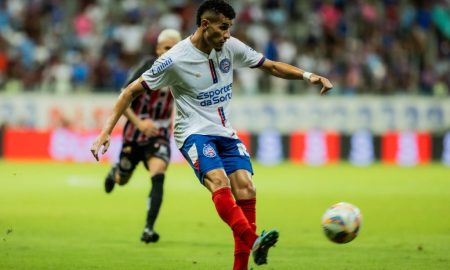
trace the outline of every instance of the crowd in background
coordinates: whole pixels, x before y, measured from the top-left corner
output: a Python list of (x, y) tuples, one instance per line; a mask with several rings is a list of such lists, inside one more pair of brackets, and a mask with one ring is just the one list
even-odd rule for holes
[[(450, 0), (381, 0), (315, 0), (307, 1), (285, 0), (231, 0), (237, 14), (231, 34), (265, 54), (268, 59), (286, 62), (328, 77), (335, 84), (334, 95), (384, 94), (415, 94), (435, 96), (450, 96)], [(157, 36), (163, 28), (176, 28), (186, 37), (195, 31), (195, 12), (202, 0), (82, 0), (74, 1), (52, 0), (0, 0), (0, 92), (38, 91), (61, 94), (70, 93), (119, 91), (132, 67), (138, 63), (143, 57), (152, 53)], [(290, 94), (314, 94), (317, 90), (300, 81), (287, 81), (266, 76), (259, 70), (243, 69), (236, 72), (235, 93), (248, 95), (263, 94), (283, 95)]]

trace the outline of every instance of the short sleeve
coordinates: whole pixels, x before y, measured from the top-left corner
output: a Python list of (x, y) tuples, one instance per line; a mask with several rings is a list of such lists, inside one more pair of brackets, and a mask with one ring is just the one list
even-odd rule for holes
[(173, 68), (174, 60), (169, 56), (163, 55), (154, 62), (150, 69), (149, 69), (142, 74), (143, 80), (144, 80), (143, 85), (147, 90), (152, 89), (159, 89), (163, 87), (168, 86), (173, 84), (172, 79), (171, 73), (173, 73)]
[(229, 41), (231, 46), (232, 51), (234, 55), (234, 66), (238, 68), (241, 67), (247, 67), (256, 68), (260, 66), (264, 63), (265, 59), (264, 55), (256, 51), (252, 48), (235, 38), (231, 37)]

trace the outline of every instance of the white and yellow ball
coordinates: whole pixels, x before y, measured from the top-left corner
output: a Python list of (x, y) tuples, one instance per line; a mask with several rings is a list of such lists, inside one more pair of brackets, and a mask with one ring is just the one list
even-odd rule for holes
[(362, 217), (359, 208), (349, 203), (344, 202), (340, 202), (333, 205), (327, 209), (322, 218), (322, 225), (324, 232), (328, 239), (333, 242), (341, 244), (350, 242), (357, 236), (360, 229)]

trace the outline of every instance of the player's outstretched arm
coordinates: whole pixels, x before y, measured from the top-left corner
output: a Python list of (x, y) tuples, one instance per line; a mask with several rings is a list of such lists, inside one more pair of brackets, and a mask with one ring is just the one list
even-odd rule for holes
[(130, 102), (137, 96), (143, 93), (145, 89), (142, 85), (142, 77), (136, 80), (132, 83), (127, 86), (121, 93), (118, 98), (108, 119), (104, 125), (101, 132), (93, 143), (90, 150), (93, 155), (98, 162), (99, 158), (98, 153), (103, 145), (102, 154), (104, 154), (108, 150), (110, 142), (110, 135), (112, 132), (119, 119), (124, 112), (129, 106)]
[(262, 66), (258, 67), (262, 70), (274, 76), (282, 78), (287, 79), (293, 80), (304, 79), (308, 81), (313, 84), (319, 84), (322, 86), (320, 94), (323, 95), (332, 89), (333, 85), (331, 83), (327, 78), (308, 72), (296, 67), (282, 62), (278, 62), (269, 60), (265, 60)]

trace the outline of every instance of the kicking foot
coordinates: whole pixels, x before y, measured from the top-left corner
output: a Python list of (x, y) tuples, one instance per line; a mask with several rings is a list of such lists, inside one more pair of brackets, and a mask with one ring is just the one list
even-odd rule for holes
[(277, 241), (279, 236), (279, 232), (276, 230), (271, 230), (267, 232), (263, 231), (261, 234), (255, 241), (252, 248), (252, 253), (255, 264), (258, 265), (266, 264), (267, 262), (268, 249), (275, 245)]
[(157, 242), (159, 239), (159, 234), (148, 228), (145, 228), (143, 233), (141, 237), (141, 241), (145, 242), (147, 244), (151, 242)]
[(115, 184), (115, 179), (114, 175), (116, 170), (115, 171), (115, 167), (113, 167), (108, 174), (105, 179), (104, 185), (105, 191), (106, 193), (110, 193), (114, 188)]

